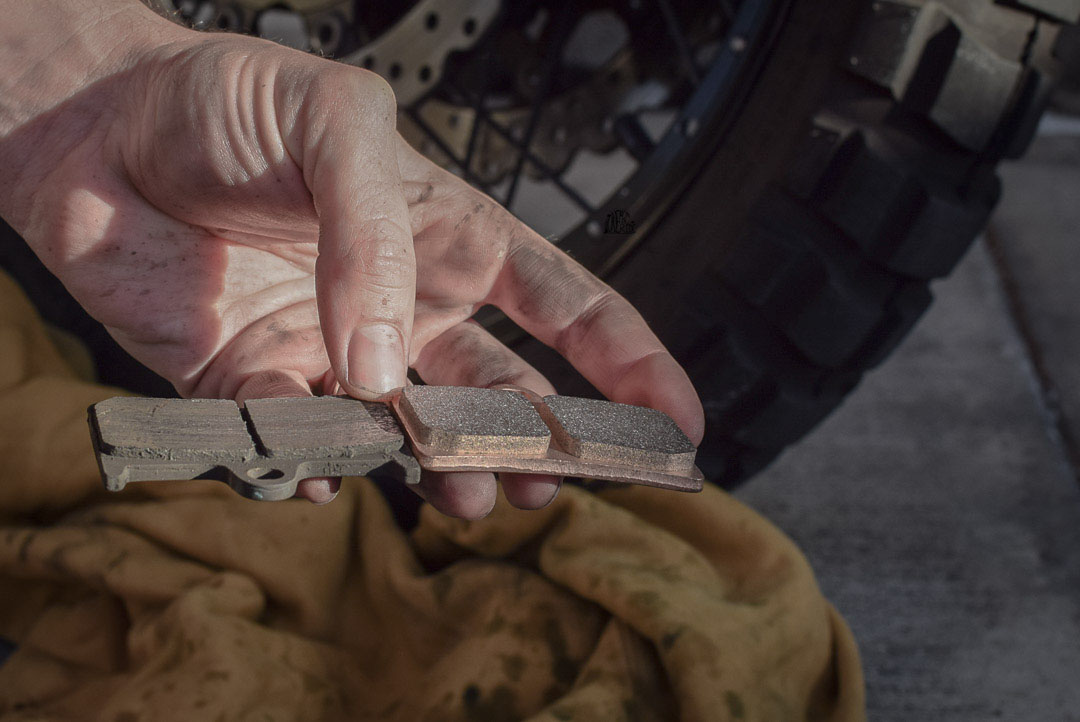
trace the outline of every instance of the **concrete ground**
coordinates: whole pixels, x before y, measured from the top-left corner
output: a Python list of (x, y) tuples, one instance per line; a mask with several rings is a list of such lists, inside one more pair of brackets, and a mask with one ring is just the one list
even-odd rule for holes
[(1003, 167), (1004, 197), (989, 231), (950, 278), (935, 286), (936, 304), (897, 352), (862, 384), (839, 411), (737, 495), (783, 527), (803, 548), (818, 573), (821, 586), (855, 631), (863, 655), (871, 720), (1080, 720), (1080, 485), (1076, 449), (1080, 448), (1080, 138), (1080, 124), (1051, 117), (1025, 160)]

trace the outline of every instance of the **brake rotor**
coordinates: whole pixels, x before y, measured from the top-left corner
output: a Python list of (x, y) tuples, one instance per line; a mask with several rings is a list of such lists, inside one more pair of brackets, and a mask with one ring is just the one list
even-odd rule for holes
[(357, 3), (351, 0), (171, 0), (182, 21), (198, 29), (215, 28), (256, 35), (299, 49), (314, 52), (378, 72), (390, 83), (401, 107), (412, 103), (438, 84), (449, 53), (470, 49), (486, 30), (499, 8), (499, 0), (419, 0), (410, 6), (402, 3)]
[[(537, 181), (567, 172), (580, 150), (603, 156), (621, 148), (638, 163), (646, 157), (675, 114), (670, 108), (680, 102), (682, 67), (678, 61), (650, 50), (650, 29), (642, 29), (639, 3), (595, 0), (572, 8), (570, 21), (559, 28), (559, 12), (545, 3), (523, 3), (503, 12), (491, 37), (480, 47), (453, 58), (444, 84), (399, 122), (399, 130), (413, 145), (445, 167), (458, 166), (469, 179), (491, 189), (513, 181), (519, 172)], [(705, 66), (713, 57), (723, 33), (716, 15), (702, 12), (702, 22), (689, 23), (688, 39), (698, 52), (696, 61)], [(554, 87), (545, 87), (546, 68), (554, 61), (560, 68)], [(692, 3), (678, 8), (690, 18), (698, 12)], [(640, 123), (642, 115), (656, 111), (655, 123)]]

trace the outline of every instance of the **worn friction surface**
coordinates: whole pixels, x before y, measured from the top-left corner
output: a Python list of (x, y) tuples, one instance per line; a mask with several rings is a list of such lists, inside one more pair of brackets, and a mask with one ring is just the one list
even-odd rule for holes
[(693, 468), (696, 448), (669, 416), (652, 409), (591, 399), (552, 395), (544, 398), (544, 402), (551, 415), (545, 414), (557, 442), (566, 452), (584, 460), (613, 462), (626, 466), (639, 466), (664, 471), (685, 471)]
[(243, 413), (233, 400), (114, 398), (93, 405), (88, 413), (92, 439), (106, 488), (117, 492), (131, 482), (177, 480), (203, 478), (224, 481), (244, 497), (262, 500), (278, 500), (293, 497), (299, 480), (316, 477), (355, 476), (376, 473), (409, 484), (419, 483), (420, 465), (404, 448), (404, 435), (385, 405), (340, 398), (249, 399)]
[(375, 453), (392, 451), (401, 447), (405, 438), (383, 404), (367, 403), (348, 398), (328, 397), (253, 399), (246, 402), (245, 409), (261, 451), (271, 458), (350, 458)]
[(233, 460), (254, 457), (256, 452), (245, 423), (236, 404), (229, 400), (189, 399), (164, 399), (117, 397), (96, 404), (96, 422), (104, 451), (115, 456), (137, 458), (181, 460)]
[(546, 454), (552, 434), (530, 402), (520, 394), (509, 391), (458, 387), (414, 386), (403, 390), (399, 407), (410, 419), (420, 442), (450, 453), (475, 453), (532, 456)]

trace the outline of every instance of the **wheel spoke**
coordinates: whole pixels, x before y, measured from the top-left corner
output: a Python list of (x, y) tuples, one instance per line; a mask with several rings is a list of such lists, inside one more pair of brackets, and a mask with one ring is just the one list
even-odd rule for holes
[[(472, 121), (465, 148), (454, 151), (443, 137), (420, 116), (416, 106), (405, 111), (418, 127), (462, 174), (467, 181), (490, 194), (496, 193), (500, 186), (507, 190), (498, 194), (503, 205), (510, 209), (521, 189), (524, 172), (536, 173), (542, 181), (550, 183), (591, 219), (598, 209), (563, 178), (565, 163), (557, 169), (541, 158), (539, 149), (532, 148), (563, 69), (562, 49), (574, 30), (577, 15), (574, 3), (564, 0), (555, 11), (554, 22), (549, 24), (545, 44), (548, 49), (535, 73), (536, 81), (526, 117), (520, 126), (497, 118), (497, 108), (490, 107), (493, 89), (490, 61), (482, 59), (468, 86), (451, 77), (443, 77), (443, 86), (453, 99), (452, 103), (472, 109)], [(682, 75), (695, 87), (701, 86), (702, 73), (694, 58), (694, 47), (671, 0), (655, 0), (668, 36), (676, 53), (678, 65), (684, 68)], [(620, 145), (640, 164), (651, 155), (656, 146), (637, 118), (630, 116), (616, 118), (612, 129)], [(503, 143), (513, 168), (502, 167), (509, 174), (508, 185), (494, 183), (488, 170), (476, 167), (486, 154), (481, 133), (494, 133)], [(713, 12), (720, 16), (721, 27), (735, 21), (737, 0), (718, 0)], [(505, 22), (506, 14), (501, 14), (496, 23)], [(497, 177), (505, 178), (502, 172), (496, 170)]]
[(664, 18), (665, 25), (669, 35), (674, 43), (678, 53), (694, 87), (698, 86), (701, 80), (700, 73), (694, 60), (690, 44), (681, 27), (669, 0), (655, 0)]

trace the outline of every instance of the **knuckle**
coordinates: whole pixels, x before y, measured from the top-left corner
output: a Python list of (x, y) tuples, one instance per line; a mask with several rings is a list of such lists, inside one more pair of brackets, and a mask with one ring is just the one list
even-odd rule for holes
[(361, 75), (364, 82), (364, 95), (365, 101), (370, 107), (373, 112), (373, 117), (381, 119), (393, 124), (397, 110), (396, 97), (392, 88), (388, 82), (380, 76), (367, 70), (362, 70)]
[(335, 64), (332, 68), (322, 70), (315, 80), (315, 89), (324, 99), (333, 104), (342, 104), (356, 110), (354, 118), (366, 123), (383, 127), (394, 127), (396, 123), (397, 102), (395, 94), (389, 83), (380, 76), (370, 71), (358, 68)]
[(389, 83), (380, 76), (370, 71), (358, 69), (349, 74), (348, 87), (349, 97), (363, 109), (362, 117), (370, 123), (385, 127), (392, 127), (396, 125), (396, 118), (397, 106), (395, 94)]
[[(553, 347), (564, 356), (574, 348), (583, 344), (584, 340), (590, 337), (603, 317), (627, 302), (610, 288), (605, 285), (594, 290), (590, 297), (579, 300), (575, 305), (578, 309), (568, 324), (563, 327), (556, 335)], [(566, 296), (573, 296), (571, 292)]]

